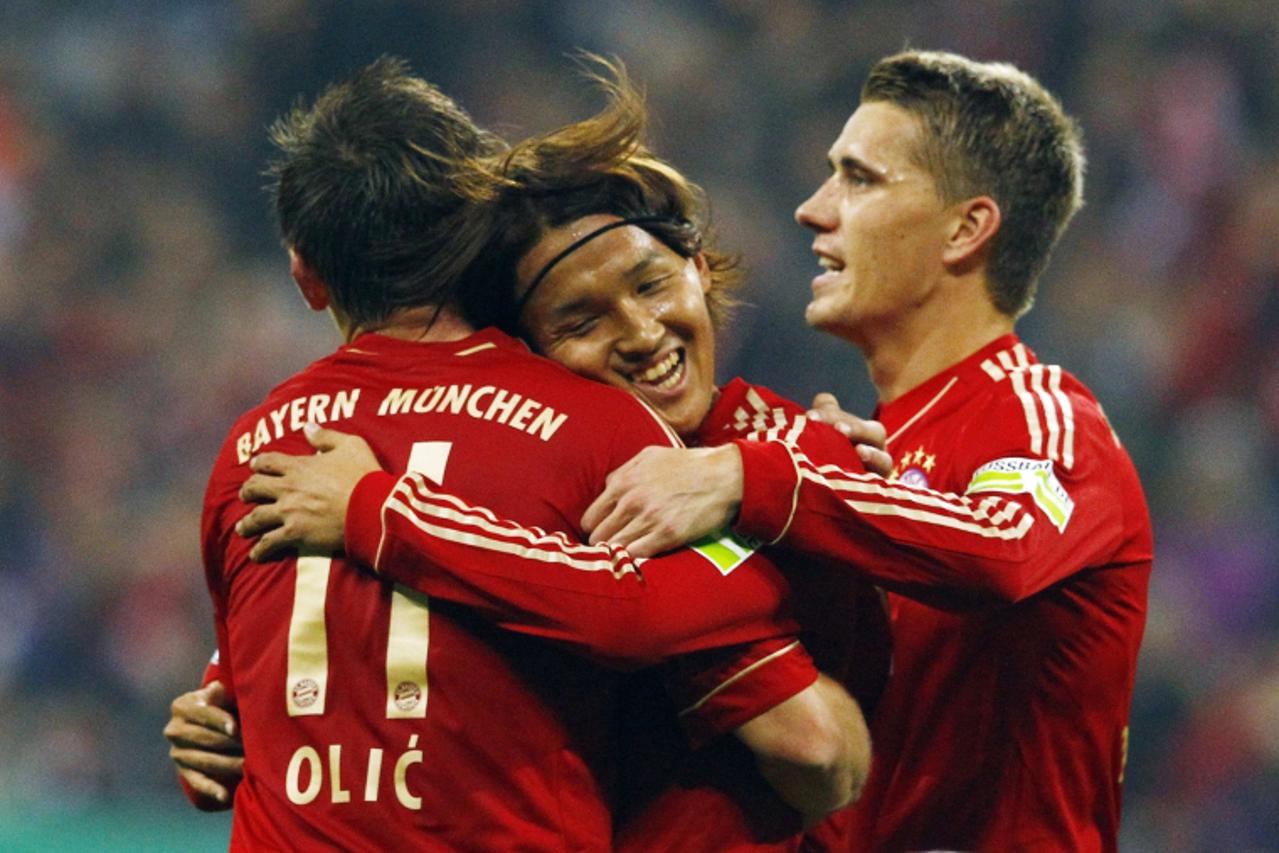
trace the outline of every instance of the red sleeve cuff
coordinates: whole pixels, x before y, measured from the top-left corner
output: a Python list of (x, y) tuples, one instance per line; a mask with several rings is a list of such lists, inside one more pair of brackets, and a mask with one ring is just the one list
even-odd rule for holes
[(788, 448), (780, 442), (738, 439), (734, 442), (741, 453), (743, 472), (743, 495), (738, 517), (734, 527), (737, 532), (771, 544), (779, 541), (785, 536), (794, 515), (800, 482), (799, 472)]
[(382, 509), (400, 478), (384, 471), (376, 471), (365, 475), (357, 484), (350, 497), (344, 528), (345, 552), (353, 560), (375, 568), (383, 537)]
[[(693, 747), (697, 748), (763, 714), (810, 686), (817, 680), (818, 670), (799, 640), (785, 638), (753, 645), (745, 655), (721, 656), (720, 665), (704, 671), (691, 679), (678, 679), (667, 684), (680, 707), (680, 720)], [(695, 687), (704, 691), (700, 696), (689, 694)]]

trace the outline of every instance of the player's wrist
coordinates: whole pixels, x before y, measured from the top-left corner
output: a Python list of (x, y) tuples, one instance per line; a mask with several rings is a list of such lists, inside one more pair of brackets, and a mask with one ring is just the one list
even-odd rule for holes
[(374, 471), (363, 476), (351, 492), (347, 506), (344, 527), (345, 551), (350, 558), (375, 568), (378, 551), (382, 538), (382, 510), (400, 478), (385, 471)]
[(743, 494), (743, 465), (741, 452), (735, 443), (730, 443), (704, 451), (712, 461), (712, 479), (717, 486), (716, 493), (723, 504), (730, 524), (735, 523), (740, 510)]
[(794, 512), (795, 498), (799, 483), (799, 474), (795, 461), (787, 447), (780, 442), (737, 439), (732, 442), (739, 455), (742, 475), (741, 498), (734, 528), (736, 532), (770, 543), (778, 541), (785, 535)]

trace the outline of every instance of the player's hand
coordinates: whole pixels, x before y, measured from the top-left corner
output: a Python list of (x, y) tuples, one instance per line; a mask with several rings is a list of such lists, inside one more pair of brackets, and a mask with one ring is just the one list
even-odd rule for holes
[(867, 471), (887, 477), (893, 470), (893, 460), (886, 450), (886, 430), (880, 422), (872, 420), (864, 420), (842, 410), (836, 397), (829, 393), (819, 393), (814, 398), (807, 416), (812, 420), (829, 424), (855, 444), (855, 449)]
[(308, 439), (318, 453), (311, 456), (295, 456), (272, 452), (254, 457), (249, 464), (254, 473), (241, 487), (240, 496), (244, 501), (260, 504), (237, 523), (236, 532), (248, 538), (258, 538), (249, 553), (252, 560), (265, 561), (288, 549), (329, 552), (342, 550), (344, 543), (344, 525), (350, 497), (361, 478), (382, 468), (366, 441), (360, 437), (308, 425), (305, 431)]
[(626, 547), (634, 556), (648, 557), (701, 538), (728, 525), (737, 514), (742, 496), (743, 476), (740, 452), (734, 444), (705, 449), (646, 448), (607, 477), (605, 490), (586, 511), (581, 523), (593, 544), (605, 541)]
[(170, 743), (170, 754), (179, 775), (203, 800), (201, 807), (210, 810), (230, 807), (232, 794), (243, 775), (243, 749), (237, 719), (227, 708), (227, 698), (221, 682), (214, 680), (204, 687), (178, 696), (171, 704), (171, 718), (164, 728), (164, 735)]

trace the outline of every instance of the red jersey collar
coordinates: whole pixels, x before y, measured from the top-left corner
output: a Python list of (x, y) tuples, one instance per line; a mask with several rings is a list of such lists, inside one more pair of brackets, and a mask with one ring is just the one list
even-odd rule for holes
[(456, 355), (480, 348), (497, 348), (505, 350), (520, 350), (528, 353), (527, 344), (506, 334), (495, 328), (489, 327), (477, 331), (462, 339), (442, 342), (416, 341), (395, 338), (374, 332), (363, 333), (349, 343), (339, 348), (338, 353), (343, 354), (390, 355), (431, 353), (435, 355)]
[(989, 359), (994, 360), (998, 353), (1021, 345), (1030, 364), (1038, 361), (1029, 348), (1024, 346), (1014, 332), (997, 338), (950, 367), (937, 374), (889, 403), (881, 403), (876, 409), (874, 417), (883, 423), (888, 434), (892, 436), (927, 407), (931, 406), (943, 392), (947, 397), (956, 392), (956, 387), (947, 388), (957, 379), (954, 384), (960, 386), (975, 387), (976, 383), (993, 381), (982, 364)]
[(738, 408), (744, 404), (747, 392), (753, 387), (740, 378), (734, 378), (726, 384), (718, 388), (710, 410), (690, 440), (691, 445), (702, 446), (713, 445), (717, 443), (721, 434), (732, 432), (735, 414)]

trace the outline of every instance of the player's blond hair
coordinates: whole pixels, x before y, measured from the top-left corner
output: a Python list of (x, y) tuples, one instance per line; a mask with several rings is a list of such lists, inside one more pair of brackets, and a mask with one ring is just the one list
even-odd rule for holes
[(1085, 160), (1079, 127), (1064, 111), (1059, 101), (1032, 77), (1009, 64), (977, 62), (948, 52), (908, 51), (881, 59), (872, 69), (860, 95), (863, 102), (888, 102), (917, 116), (924, 131), (917, 161), (931, 173), (943, 202), (950, 203), (985, 194), (998, 203), (1003, 221), (991, 244), (988, 266), (988, 286), (994, 306), (1009, 316), (1018, 317), (1031, 307), (1037, 283), (1063, 230), (1082, 204)]

